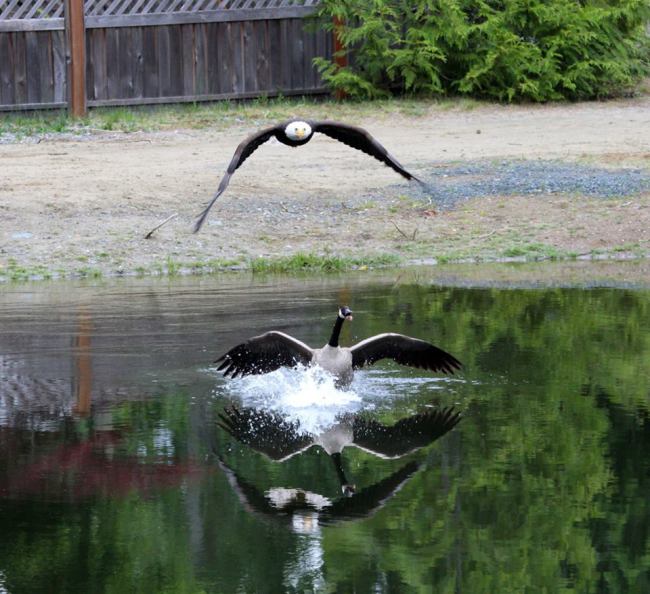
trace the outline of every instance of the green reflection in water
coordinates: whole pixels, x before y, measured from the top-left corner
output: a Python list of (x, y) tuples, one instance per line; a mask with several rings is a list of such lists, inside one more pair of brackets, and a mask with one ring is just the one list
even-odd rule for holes
[[(298, 531), (291, 517), (268, 519), (250, 511), (212, 457), (212, 446), (222, 453), (233, 470), (261, 492), (275, 486), (302, 488), (335, 500), (341, 492), (329, 458), (313, 449), (280, 465), (269, 461), (218, 431), (212, 422), (225, 403), (222, 381), (213, 393), (163, 384), (155, 397), (119, 403), (87, 420), (62, 419), (57, 432), (1, 429), (0, 476), (5, 477), (0, 504), (0, 587), (10, 592), (467, 592), (471, 593), (570, 592), (650, 592), (650, 421), (650, 295), (647, 291), (599, 290), (493, 290), (400, 286), (391, 290), (367, 288), (350, 303), (357, 315), (342, 340), (351, 342), (389, 329), (432, 340), (465, 362), (464, 381), (447, 383), (433, 394), (440, 405), (458, 404), (465, 414), (460, 425), (434, 445), (406, 459), (385, 461), (358, 450), (345, 450), (345, 465), (360, 489), (385, 479), (413, 458), (424, 465), (371, 517)], [(430, 391), (416, 386), (407, 395), (381, 401), (375, 414), (385, 423), (394, 422), (432, 400)], [(299, 337), (317, 345), (326, 335), (330, 323), (307, 326)], [(29, 470), (41, 459), (49, 465), (30, 482)], [(419, 373), (404, 369), (396, 377), (417, 377)]]

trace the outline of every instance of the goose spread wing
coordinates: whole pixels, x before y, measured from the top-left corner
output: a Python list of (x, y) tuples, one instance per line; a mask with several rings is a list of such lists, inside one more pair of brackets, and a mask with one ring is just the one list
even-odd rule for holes
[(354, 445), (369, 451), (373, 454), (388, 458), (398, 458), (428, 445), (441, 437), (451, 430), (461, 420), (461, 414), (452, 407), (431, 410), (402, 419), (392, 426), (386, 426), (374, 420), (365, 418), (361, 416), (356, 417), (353, 424)]
[(229, 183), (231, 177), (234, 173), (243, 163), (259, 146), (267, 141), (281, 130), (281, 126), (274, 126), (253, 134), (248, 137), (239, 144), (223, 177), (216, 192), (206, 207), (198, 217), (194, 227), (194, 233), (198, 232), (203, 224), (207, 215), (214, 203), (225, 190)]
[(364, 340), (351, 347), (353, 369), (359, 368), (365, 365), (370, 365), (383, 358), (390, 358), (400, 364), (439, 372), (452, 373), (462, 365), (455, 357), (441, 349), (425, 341), (395, 333), (384, 333)]
[(283, 461), (313, 445), (313, 439), (310, 434), (300, 431), (298, 423), (288, 421), (278, 414), (273, 412), (248, 408), (239, 408), (232, 406), (218, 415), (220, 420), (218, 424), (240, 442), (276, 461)]
[(298, 364), (308, 365), (311, 361), (313, 353), (312, 349), (300, 341), (284, 333), (276, 331), (271, 331), (259, 336), (254, 337), (232, 349), (214, 361), (214, 363), (221, 363), (217, 370), (223, 372), (224, 376), (238, 377), (253, 374), (267, 373), (283, 367), (292, 367)]
[(401, 489), (416, 472), (420, 468), (420, 464), (412, 460), (384, 479), (360, 491), (349, 497), (342, 497), (336, 500), (332, 505), (321, 512), (320, 522), (325, 525), (332, 524), (342, 521), (368, 517), (376, 512), (396, 493)]
[(236, 474), (234, 470), (219, 456), (217, 458), (217, 464), (224, 473), (231, 487), (239, 499), (241, 503), (247, 511), (258, 514), (264, 517), (268, 515), (272, 516), (277, 514), (277, 510), (275, 510), (263, 493), (258, 490), (255, 486)]
[(423, 183), (415, 176), (407, 171), (372, 135), (362, 128), (340, 123), (326, 121), (328, 122), (312, 122), (312, 130), (326, 135), (351, 147), (361, 151), (377, 159), (397, 172), (408, 180), (413, 180)]

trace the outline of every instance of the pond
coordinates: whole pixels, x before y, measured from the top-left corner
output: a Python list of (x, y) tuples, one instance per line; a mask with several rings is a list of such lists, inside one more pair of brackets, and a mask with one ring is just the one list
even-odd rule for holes
[[(479, 593), (566, 592), (650, 592), (650, 291), (642, 287), (513, 287), (444, 285), (398, 271), (303, 279), (230, 277), (122, 280), (100, 283), (44, 283), (3, 286), (0, 295), (0, 593), (73, 592), (275, 593), (280, 592), (454, 592)], [(233, 346), (268, 329), (282, 330), (315, 347), (326, 343), (340, 303), (354, 309), (354, 320), (344, 325), (341, 343), (348, 344), (390, 330), (429, 340), (462, 360), (464, 369), (451, 376), (382, 363), (357, 372), (350, 388), (340, 391), (322, 371), (297, 369), (238, 379), (222, 378), (211, 361)], [(406, 448), (396, 437), (379, 455), (370, 448), (345, 447), (339, 468), (322, 448), (312, 447), (278, 462), (263, 453), (289, 445), (275, 443), (277, 424), (318, 434), (342, 419), (362, 419), (366, 426), (407, 427), (451, 407), (463, 416), (458, 425)], [(246, 439), (223, 428), (238, 413), (248, 425), (266, 423), (264, 431)]]

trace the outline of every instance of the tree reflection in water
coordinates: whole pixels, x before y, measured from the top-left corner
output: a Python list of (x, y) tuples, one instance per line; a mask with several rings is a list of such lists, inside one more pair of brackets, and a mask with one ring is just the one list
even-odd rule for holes
[(277, 462), (283, 462), (315, 446), (322, 448), (332, 458), (341, 487), (341, 496), (333, 500), (320, 494), (296, 488), (274, 487), (262, 492), (230, 466), (220, 452), (215, 451), (219, 467), (223, 470), (244, 508), (252, 513), (289, 524), (300, 539), (296, 547), (297, 558), (288, 563), (284, 571), (286, 583), (296, 587), (307, 577), (316, 585), (325, 583), (322, 571), (324, 554), (321, 527), (371, 516), (388, 502), (420, 469), (422, 463), (415, 460), (409, 461), (387, 477), (360, 490), (347, 479), (343, 466), (342, 453), (345, 447), (354, 446), (380, 458), (391, 459), (401, 458), (431, 444), (453, 429), (461, 419), (461, 414), (452, 408), (427, 408), (423, 412), (402, 418), (392, 425), (385, 425), (364, 414), (347, 414), (337, 417), (333, 423), (314, 434), (302, 430), (299, 422), (287, 419), (277, 412), (247, 407), (241, 408), (232, 406), (221, 412), (219, 425), (241, 443)]

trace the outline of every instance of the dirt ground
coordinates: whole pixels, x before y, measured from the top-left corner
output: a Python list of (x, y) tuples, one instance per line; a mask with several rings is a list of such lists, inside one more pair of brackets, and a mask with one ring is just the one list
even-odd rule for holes
[[(297, 150), (272, 141), (262, 146), (232, 178), (230, 186), (213, 209), (201, 233), (191, 234), (192, 222), (214, 192), (238, 142), (258, 127), (251, 121), (224, 129), (178, 130), (173, 132), (96, 134), (89, 139), (49, 138), (40, 141), (0, 145), (0, 273), (19, 268), (59, 276), (140, 273), (232, 262), (244, 264), (254, 257), (274, 257), (304, 252), (350, 255), (396, 254), (406, 261), (420, 262), (533, 256), (576, 255), (647, 256), (650, 252), (650, 195), (605, 199), (576, 196), (517, 196), (476, 198), (449, 212), (412, 197), (409, 184), (380, 162), (321, 135)], [(352, 122), (366, 128), (416, 176), (444, 163), (486, 159), (553, 159), (609, 167), (650, 168), (650, 97), (639, 98), (609, 102), (540, 106), (481, 106), (468, 109), (431, 106), (425, 115), (382, 114)], [(145, 233), (174, 213), (178, 215), (146, 241)]]

